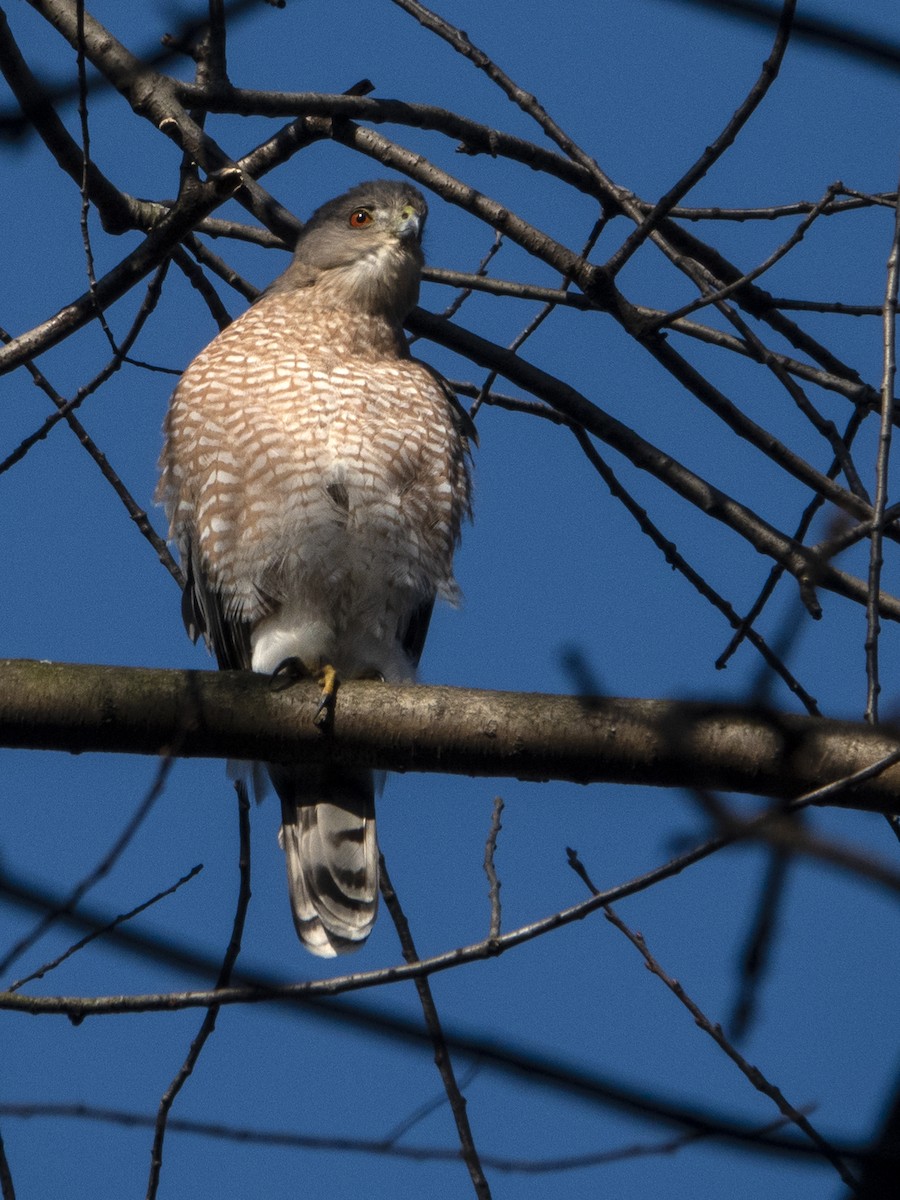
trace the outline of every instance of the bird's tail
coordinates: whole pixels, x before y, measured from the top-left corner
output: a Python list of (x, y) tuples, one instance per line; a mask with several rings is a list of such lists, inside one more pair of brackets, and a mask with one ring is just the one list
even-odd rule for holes
[(358, 949), (370, 933), (376, 917), (378, 894), (378, 852), (375, 827), (374, 798), (375, 787), (372, 772), (340, 770), (332, 767), (312, 768), (269, 766), (269, 772), (282, 803), (281, 845), (285, 852), (293, 919), (299, 938), (312, 953), (328, 958)]

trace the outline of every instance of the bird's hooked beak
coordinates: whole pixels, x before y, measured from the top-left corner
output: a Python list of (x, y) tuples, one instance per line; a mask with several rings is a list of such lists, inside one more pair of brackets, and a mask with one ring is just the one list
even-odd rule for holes
[(411, 205), (407, 205), (402, 210), (395, 227), (396, 235), (400, 241), (404, 243), (420, 241), (424, 222), (423, 218)]

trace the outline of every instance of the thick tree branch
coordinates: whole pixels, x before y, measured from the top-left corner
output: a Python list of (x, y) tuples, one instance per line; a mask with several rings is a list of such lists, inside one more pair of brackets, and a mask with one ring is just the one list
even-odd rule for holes
[[(341, 687), (332, 730), (324, 734), (312, 719), (320, 693), (312, 681), (276, 691), (267, 677), (239, 672), (174, 671), (0, 660), (0, 743), (7, 747), (288, 761), (302, 755), (305, 761), (331, 760), (393, 770), (674, 787), (697, 786), (791, 799), (874, 767), (900, 752), (900, 733), (889, 729), (720, 704), (476, 691), (445, 687), (387, 685), (375, 682), (350, 682)], [(816, 803), (900, 813), (900, 766), (894, 765), (816, 798)]]

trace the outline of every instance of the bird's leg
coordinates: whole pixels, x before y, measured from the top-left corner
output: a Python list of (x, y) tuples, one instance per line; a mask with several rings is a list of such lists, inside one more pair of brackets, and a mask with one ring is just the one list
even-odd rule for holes
[(316, 677), (322, 689), (322, 694), (314, 716), (314, 723), (320, 727), (326, 725), (333, 716), (336, 694), (338, 686), (338, 677), (334, 667), (330, 664), (323, 664), (316, 673)]
[(337, 672), (331, 664), (324, 664), (315, 671), (310, 671), (299, 656), (286, 657), (275, 669), (270, 676), (270, 687), (276, 691), (284, 690), (300, 680), (313, 678), (320, 684), (322, 691), (313, 719), (315, 724), (322, 727), (329, 721), (333, 713), (338, 683)]
[(270, 677), (270, 687), (275, 691), (284, 690), (300, 680), (310, 678), (311, 674), (301, 659), (295, 655), (286, 658), (275, 668)]

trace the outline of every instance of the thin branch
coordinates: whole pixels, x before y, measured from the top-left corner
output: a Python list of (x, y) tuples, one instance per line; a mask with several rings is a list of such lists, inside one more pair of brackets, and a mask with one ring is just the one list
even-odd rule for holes
[(867, 501), (844, 488), (790, 449), (768, 430), (747, 416), (738, 405), (730, 400), (663, 338), (651, 335), (640, 339), (643, 346), (663, 366), (693, 395), (739, 437), (754, 447), (788, 474), (844, 510), (862, 519), (871, 518), (871, 508)]
[(126, 294), (139, 280), (158, 267), (174, 248), (205, 216), (231, 196), (241, 184), (241, 174), (234, 167), (209, 176), (190, 197), (173, 209), (148, 235), (140, 245), (97, 281), (96, 288), (66, 305), (54, 315), (29, 331), (12, 340), (0, 353), (0, 376), (58, 344), (95, 318), (98, 303), (104, 309)]
[[(868, 521), (846, 526), (841, 522), (834, 522), (828, 532), (827, 536), (813, 547), (816, 553), (829, 558), (834, 557), (871, 535), (872, 522)], [(900, 502), (896, 502), (886, 509), (884, 514), (885, 524), (900, 520)]]
[(637, 250), (671, 212), (680, 199), (692, 189), (734, 142), (740, 131), (764, 98), (777, 77), (787, 47), (797, 0), (784, 0), (773, 46), (754, 85), (722, 131), (704, 151), (696, 161), (656, 204), (605, 266), (611, 275), (617, 274)]
[[(47, 913), (28, 934), (21, 938), (0, 960), (0, 974), (5, 973), (13, 963), (29, 949), (63, 913), (72, 911), (82, 898), (115, 867), (159, 798), (163, 794), (167, 780), (175, 761), (171, 756), (164, 756), (159, 764), (154, 780), (122, 831), (96, 866), (68, 895), (63, 904), (58, 910)], [(12, 991), (24, 981), (10, 985)]]
[[(844, 397), (865, 415), (867, 410), (876, 408), (874, 390), (856, 376), (839, 375), (769, 348), (768, 355), (793, 376), (821, 387), (825, 390)], [(743, 340), (725, 331), (684, 319), (677, 322), (672, 326), (673, 331), (681, 333), (694, 339), (758, 361), (758, 357)], [(637, 314), (648, 317), (651, 323), (663, 314), (656, 310), (636, 305)]]
[(594, 159), (585, 152), (559, 127), (534, 96), (518, 85), (483, 51), (472, 43), (467, 34), (416, 0), (392, 0), (396, 5), (408, 13), (424, 27), (446, 42), (459, 54), (470, 61), (481, 71), (557, 145), (565, 155), (586, 172), (605, 203), (639, 220), (641, 212), (632, 194), (625, 189), (619, 188), (602, 171)]
[(15, 1200), (15, 1192), (13, 1180), (2, 1136), (0, 1133), (0, 1196), (2, 1196), (2, 1200)]
[[(198, 864), (167, 888), (126, 912), (118, 915), (105, 925), (90, 932), (57, 957), (9, 985), (9, 992), (20, 990), (27, 982), (44, 977), (95, 940), (106, 935), (174, 893), (191, 880), (203, 870), (203, 864)], [(57, 909), (57, 916), (65, 915)]]
[[(692, 206), (678, 206), (671, 211), (670, 216), (681, 220), (742, 222), (753, 221), (773, 221), (795, 216), (802, 216), (816, 205), (810, 201), (798, 201), (789, 203), (758, 207), (750, 206), (737, 208)], [(822, 213), (825, 217), (886, 204), (892, 207), (896, 201), (895, 193), (862, 194), (842, 187), (841, 194), (852, 198), (832, 202)], [(643, 202), (649, 212), (652, 205)]]
[[(58, 410), (25, 440), (0, 464), (0, 475), (20, 461), (32, 447), (45, 438), (59, 421), (65, 420), (80, 443), (99, 468), (104, 477), (111, 486), (141, 534), (152, 546), (159, 560), (180, 586), (184, 587), (184, 577), (180, 567), (173, 558), (164, 539), (156, 533), (145, 510), (138, 503), (74, 413), (75, 408), (79, 406), (120, 368), (125, 355), (157, 303), (169, 262), (163, 262), (149, 286), (138, 313), (115, 356), (90, 383), (80, 388), (72, 400), (66, 402), (34, 364), (28, 361), (25, 366), (35, 383), (52, 401)], [(8, 343), (12, 339), (0, 326), (0, 340)]]
[[(533, 317), (509, 344), (508, 349), (515, 352), (535, 333), (556, 308), (554, 300), (549, 300)], [(579, 254), (579, 260), (584, 263), (597, 242), (607, 221), (606, 214), (601, 214), (594, 224)], [(491, 392), (497, 377), (497, 372), (493, 370), (488, 373), (469, 415), (473, 420), (485, 398)], [(567, 295), (573, 281), (571, 276), (564, 276), (561, 282), (561, 291)]]
[(896, 373), (896, 328), (898, 305), (898, 285), (900, 281), (900, 200), (897, 202), (892, 242), (887, 265), (887, 276), (883, 309), (883, 367), (880, 421), (876, 467), (876, 483), (870, 540), (869, 581), (869, 598), (866, 609), (867, 617), (866, 641), (867, 699), (865, 719), (874, 725), (878, 720), (878, 696), (881, 689), (878, 664), (878, 648), (880, 623), (877, 599), (883, 564), (883, 542), (888, 489), (888, 474), (894, 407), (894, 384)]
[[(490, 1200), (491, 1194), (475, 1144), (467, 1114), (467, 1103), (459, 1087), (429, 983), (425, 976), (417, 976), (415, 983), (424, 1019), (433, 1047), (434, 1061), (442, 1080), (455, 1122), (462, 1156), (469, 1173), (475, 1193), (482, 1200)], [(383, 854), (379, 854), (379, 864), (381, 893), (397, 931), (406, 964), (416, 964), (420, 961), (406, 917), (389, 876)]]
[[(162, 66), (185, 52), (185, 48), (191, 44), (206, 24), (206, 20), (192, 15), (176, 26), (174, 32), (152, 42), (135, 56), (140, 62), (150, 67)], [(28, 130), (19, 114), (2, 113), (0, 117), (0, 135), (15, 139)], [(225, 8), (228, 19), (233, 22), (235, 18), (258, 7), (261, 0), (226, 0)], [(77, 83), (62, 82), (47, 93), (52, 102), (66, 102), (76, 97), (78, 93)], [(90, 93), (99, 93), (114, 85), (102, 76), (90, 80)], [(287, 0), (264, 0), (274, 8), (284, 8)]]
[[(76, 0), (76, 61), (78, 85), (78, 112), (81, 137), (82, 171), (79, 186), (81, 194), (80, 215), (80, 225), (89, 290), (92, 295), (97, 287), (89, 224), (90, 203), (89, 186), (91, 156), (90, 149), (90, 132), (87, 96), (87, 84), (84, 39), (84, 0)], [(108, 324), (103, 309), (97, 303), (97, 319), (114, 356), (118, 356), (118, 348), (113, 334)]]
[(784, 1117), (800, 1128), (831, 1164), (844, 1182), (855, 1191), (857, 1181), (833, 1147), (822, 1137), (800, 1110), (790, 1104), (780, 1089), (769, 1081), (758, 1068), (747, 1061), (725, 1036), (720, 1025), (712, 1023), (686, 992), (680, 983), (668, 975), (650, 952), (641, 934), (631, 930), (610, 906), (605, 906), (604, 915), (640, 952), (648, 969), (662, 981), (691, 1014), (698, 1027), (712, 1038), (754, 1087), (773, 1102)]
[(735, 630), (744, 630), (744, 635), (761, 655), (764, 661), (782, 680), (790, 691), (800, 700), (811, 715), (819, 715), (820, 710), (815, 699), (799, 682), (779, 655), (775, 653), (762, 636), (742, 619), (732, 605), (713, 588), (700, 573), (688, 563), (672, 541), (667, 538), (650, 518), (645, 509), (634, 500), (593, 445), (586, 433), (573, 426), (573, 432), (588, 460), (601, 477), (613, 496), (622, 503), (638, 524), (641, 530), (663, 553), (667, 563), (677, 570), (700, 595), (722, 613)]
[[(811, 402), (804, 391), (795, 381), (777, 355), (773, 354), (731, 304), (716, 300), (716, 307), (734, 327), (754, 358), (771, 372), (786, 390), (798, 409), (816, 431), (828, 444), (840, 469), (844, 475), (851, 493), (867, 506), (871, 506), (871, 501), (851, 457), (848, 444), (838, 432), (834, 422), (823, 417)], [(833, 480), (837, 472), (827, 471), (826, 478)], [(831, 498), (820, 490), (819, 495), (824, 499)]]
[[(878, 392), (861, 383), (857, 372), (801, 327), (778, 310), (771, 295), (754, 282), (748, 282), (739, 287), (736, 297), (744, 310), (766, 323), (797, 349), (810, 357), (823, 368), (837, 377), (859, 386), (858, 403), (878, 404)], [(744, 273), (715, 249), (701, 241), (680, 225), (667, 220), (662, 228), (668, 242), (661, 246), (675, 266), (696, 283), (705, 282), (713, 290), (740, 278)]]
[(245, 299), (252, 303), (260, 295), (260, 289), (246, 280), (233, 268), (217, 255), (210, 251), (196, 235), (192, 234), (185, 240), (184, 244), (200, 265), (207, 268), (210, 272), (214, 274)]
[(37, 132), (62, 170), (78, 184), (84, 178), (87, 193), (98, 207), (105, 229), (111, 233), (119, 233), (136, 226), (143, 203), (124, 194), (108, 180), (94, 163), (85, 161), (81, 150), (68, 132), (55, 111), (49, 94), (33, 75), (12, 35), (4, 12), (0, 9), (0, 68), (23, 113), (7, 120), (26, 120), (29, 128)]
[[(484, 292), (493, 295), (558, 305), (585, 311), (605, 312), (606, 308), (583, 294), (492, 277), (481, 277), (468, 273), (427, 266), (422, 274), (425, 281)], [(871, 388), (857, 380), (841, 377), (771, 349), (766, 348), (766, 362), (776, 363), (792, 375), (846, 398), (858, 406), (874, 407)], [(671, 325), (672, 330), (708, 344), (760, 361), (759, 356), (745, 341), (723, 330), (680, 318)], [(665, 321), (666, 311), (634, 304), (634, 315), (649, 329)], [(882, 316), (883, 308), (879, 306), (871, 310), (874, 315)], [(255, 298), (255, 288), (247, 297)]]
[(721, 301), (731, 296), (746, 284), (762, 276), (801, 242), (811, 225), (819, 218), (842, 186), (839, 181), (829, 185), (824, 194), (808, 214), (797, 226), (791, 235), (754, 268), (722, 287), (709, 292), (673, 311), (657, 324), (657, 328), (663, 328), (703, 308)]
[[(460, 1160), (460, 1150), (442, 1147), (397, 1145), (393, 1140), (386, 1141), (337, 1136), (315, 1136), (290, 1131), (264, 1130), (182, 1118), (170, 1118), (168, 1131), (247, 1145), (344, 1153), (359, 1153), (416, 1162), (454, 1162)], [(542, 1159), (522, 1159), (483, 1154), (482, 1163), (497, 1171), (512, 1174), (554, 1174), (604, 1165), (627, 1160), (673, 1153), (712, 1135), (708, 1130), (694, 1130), (664, 1141), (637, 1143), (608, 1150)], [(126, 1128), (152, 1128), (155, 1118), (137, 1112), (83, 1104), (44, 1103), (0, 1103), (0, 1116), (27, 1119), (46, 1117), (99, 1122)], [(758, 1129), (761, 1136), (779, 1129), (789, 1122), (781, 1118)], [(843, 1154), (858, 1157), (861, 1152), (844, 1148)]]
[(199, 265), (191, 259), (184, 249), (180, 247), (173, 252), (172, 260), (185, 276), (202, 298), (220, 331), (231, 323), (232, 319), (214, 288), (207, 279)]
[[(793, 34), (797, 40), (805, 40), (832, 51), (842, 53), (856, 60), (895, 71), (900, 67), (900, 44), (890, 41), (883, 35), (870, 34), (845, 22), (814, 14), (798, 16), (795, 20)], [(782, 9), (777, 0), (681, 0), (675, 0), (679, 5), (689, 3), (712, 10), (720, 14), (769, 25), (779, 23)]]
[[(429, 1116), (446, 1105), (447, 1101), (446, 1091), (442, 1091), (430, 1100), (426, 1101), (392, 1127), (386, 1135), (378, 1141), (380, 1145), (389, 1146), (395, 1146), (399, 1140)], [(470, 1065), (460, 1081), (460, 1090), (464, 1091), (477, 1075), (481, 1068), (481, 1064), (476, 1062)]]
[(484, 868), (489, 887), (490, 917), (489, 938), (497, 937), (501, 931), (501, 915), (500, 892), (501, 884), (498, 878), (494, 861), (498, 836), (501, 829), (501, 818), (504, 806), (503, 797), (497, 796), (494, 800), (490, 827), (485, 846), (484, 861)]
[[(487, 267), (503, 246), (503, 239), (501, 234), (495, 230), (493, 242), (480, 261), (473, 277), (469, 277), (463, 285), (459, 293), (443, 311), (441, 315), (446, 319), (452, 319), (475, 290), (475, 281), (488, 284), (492, 282), (487, 273)], [(431, 281), (448, 283), (449, 279), (445, 277), (455, 273), (449, 272), (432, 271), (424, 272), (424, 277)]]
[(745, 938), (740, 960), (738, 990), (732, 1006), (728, 1025), (731, 1035), (736, 1039), (743, 1038), (754, 1023), (758, 1005), (760, 989), (770, 962), (780, 915), (784, 905), (786, 884), (789, 876), (790, 855), (784, 848), (777, 848), (769, 855), (765, 873), (759, 885), (756, 910)]
[(806, 311), (858, 317), (863, 316), (883, 316), (883, 305), (856, 305), (839, 302), (819, 301), (782, 297), (773, 297), (773, 302), (778, 308), (786, 310)]
[[(746, 615), (735, 629), (735, 633), (722, 653), (716, 660), (715, 667), (720, 670), (725, 668), (729, 660), (739, 647), (745, 637), (749, 637), (753, 624), (766, 606), (785, 570), (780, 564), (775, 564)], [(826, 501), (816, 494), (805, 508), (793, 536), (796, 541), (803, 542), (815, 517)], [(864, 418), (863, 412), (857, 408), (851, 416), (843, 435), (843, 442), (849, 449), (852, 444)], [(837, 545), (832, 541), (813, 547), (818, 557), (829, 560), (841, 549), (846, 547), (844, 541)], [(856, 527), (859, 539), (868, 535), (871, 523), (862, 523)], [(836, 475), (841, 465), (836, 457), (829, 469), (829, 475)], [(900, 517), (900, 506), (894, 506), (898, 509), (891, 514), (892, 521)], [(851, 545), (852, 530), (847, 536), (846, 545)]]
[[(238, 806), (239, 850), (238, 860), (239, 874), (238, 894), (230, 938), (216, 984), (216, 989), (228, 987), (241, 948), (241, 942), (250, 895), (250, 847), (249, 798), (245, 784), (239, 780), (235, 785)], [(209, 1006), (200, 1028), (181, 1067), (161, 1100), (155, 1125), (146, 1200), (155, 1200), (158, 1191), (165, 1135), (170, 1110), (177, 1096), (192, 1073), (206, 1043), (214, 1030), (220, 1008), (214, 1004)]]

